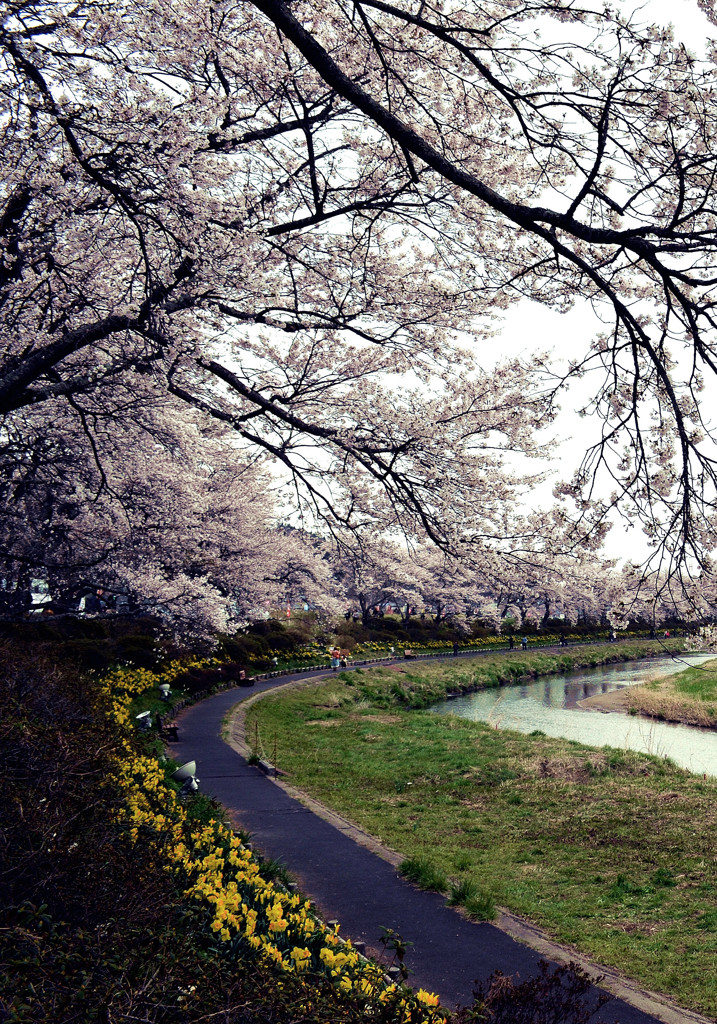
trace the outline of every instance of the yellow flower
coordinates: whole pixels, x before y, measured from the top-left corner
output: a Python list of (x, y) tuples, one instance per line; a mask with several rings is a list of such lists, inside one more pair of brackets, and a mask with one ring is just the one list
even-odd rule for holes
[(291, 956), (296, 965), (296, 970), (300, 972), (307, 969), (310, 966), (311, 954), (308, 949), (294, 946), (291, 952)]
[(427, 1006), (439, 1006), (439, 998), (435, 993), (430, 993), (423, 989), (419, 989), (416, 995), (417, 1000)]

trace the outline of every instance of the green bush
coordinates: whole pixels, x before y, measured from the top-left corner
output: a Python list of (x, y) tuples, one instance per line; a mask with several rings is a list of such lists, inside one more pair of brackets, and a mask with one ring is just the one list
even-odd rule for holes
[(467, 901), (480, 898), (480, 891), (477, 883), (469, 879), (463, 879), (457, 882), (451, 881), (448, 892), (447, 899), (448, 905), (453, 906), (465, 905)]

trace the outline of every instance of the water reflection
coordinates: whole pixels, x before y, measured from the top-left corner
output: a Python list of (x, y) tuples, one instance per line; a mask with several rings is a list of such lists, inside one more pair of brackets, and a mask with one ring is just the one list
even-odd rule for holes
[(533, 683), (480, 692), (444, 702), (431, 709), (437, 713), (450, 714), (491, 723), (497, 727), (529, 732), (538, 729), (551, 736), (576, 740), (595, 746), (623, 747), (670, 758), (693, 773), (717, 775), (717, 732), (652, 721), (622, 714), (578, 709), (578, 702), (588, 697), (675, 673), (690, 665), (713, 659), (714, 655), (691, 655), (678, 659), (662, 658), (585, 670), (577, 674), (546, 677)]

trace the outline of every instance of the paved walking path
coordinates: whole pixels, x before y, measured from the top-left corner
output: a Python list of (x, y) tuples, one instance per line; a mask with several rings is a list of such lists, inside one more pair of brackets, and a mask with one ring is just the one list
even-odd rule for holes
[[(239, 701), (307, 674), (257, 682), (253, 688), (224, 691), (184, 710), (178, 718), (179, 740), (171, 744), (171, 754), (181, 763), (195, 759), (202, 792), (220, 801), (235, 824), (252, 834), (252, 844), (265, 856), (283, 861), (302, 891), (313, 900), (324, 920), (339, 919), (342, 936), (365, 942), (369, 953), (379, 954), (382, 928), (390, 928), (412, 943), (406, 956), (410, 985), (438, 993), (444, 1006), (470, 1005), (474, 979), (486, 980), (495, 969), (525, 979), (536, 973), (541, 953), (514, 939), (493, 924), (470, 922), (448, 907), (442, 896), (416, 889), (401, 878), (394, 865), (352, 838), (349, 830), (338, 828), (305, 806), (246, 760), (221, 737), (228, 734), (227, 716)], [(627, 995), (632, 1005), (617, 997), (600, 1010), (599, 1019), (624, 1024), (654, 1024), (657, 1020), (673, 1024), (704, 1019), (655, 1002), (637, 989)]]

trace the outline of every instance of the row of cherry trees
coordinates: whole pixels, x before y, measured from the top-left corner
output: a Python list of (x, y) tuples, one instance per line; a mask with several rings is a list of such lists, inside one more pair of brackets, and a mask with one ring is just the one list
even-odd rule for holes
[[(258, 605), (295, 591), (326, 605), (344, 599), (331, 558), (368, 558), (369, 538), (411, 553), (413, 590), (435, 607), (448, 606), (447, 593), (479, 586), (502, 606), (520, 601), (535, 580), (554, 606), (563, 606), (559, 588), (589, 577), (613, 507), (641, 522), (659, 555), (642, 593), (670, 592), (678, 569), (703, 581), (715, 539), (713, 438), (698, 396), (717, 363), (713, 318), (715, 231), (714, 69), (675, 45), (668, 31), (641, 27), (619, 12), (553, 0), (533, 4), (360, 0), (112, 0), (9, 0), (0, 6), (0, 88), (3, 171), (0, 193), (0, 580), (9, 596), (39, 577), (55, 588), (89, 580), (168, 610), (184, 628), (223, 629)], [(603, 321), (596, 339), (575, 354), (566, 379), (597, 370), (592, 419), (600, 425), (596, 445), (562, 495), (574, 503), (525, 514), (536, 475), (514, 469), (546, 454), (560, 386), (539, 343), (531, 359), (497, 359), (497, 317), (511, 302), (526, 296), (560, 310), (588, 298)], [(612, 491), (598, 499), (595, 475), (612, 479)]]
[(631, 622), (658, 624), (675, 616), (689, 622), (703, 621), (714, 614), (717, 597), (714, 589), (704, 587), (697, 600), (667, 586), (661, 581), (645, 582), (639, 566), (629, 565), (621, 569), (608, 562), (596, 560), (592, 554), (582, 560), (565, 556), (507, 560), (502, 553), (488, 571), (476, 573), (464, 563), (428, 547), (408, 553), (388, 541), (366, 543), (360, 553), (352, 550), (331, 559), (339, 599), (368, 625), (376, 609), (389, 604), (405, 618), (424, 612), (436, 625), (445, 622), (467, 632), (475, 620), (495, 632), (505, 631), (507, 622), (518, 628), (530, 624), (534, 627), (560, 618), (567, 627), (581, 623), (626, 630)]

